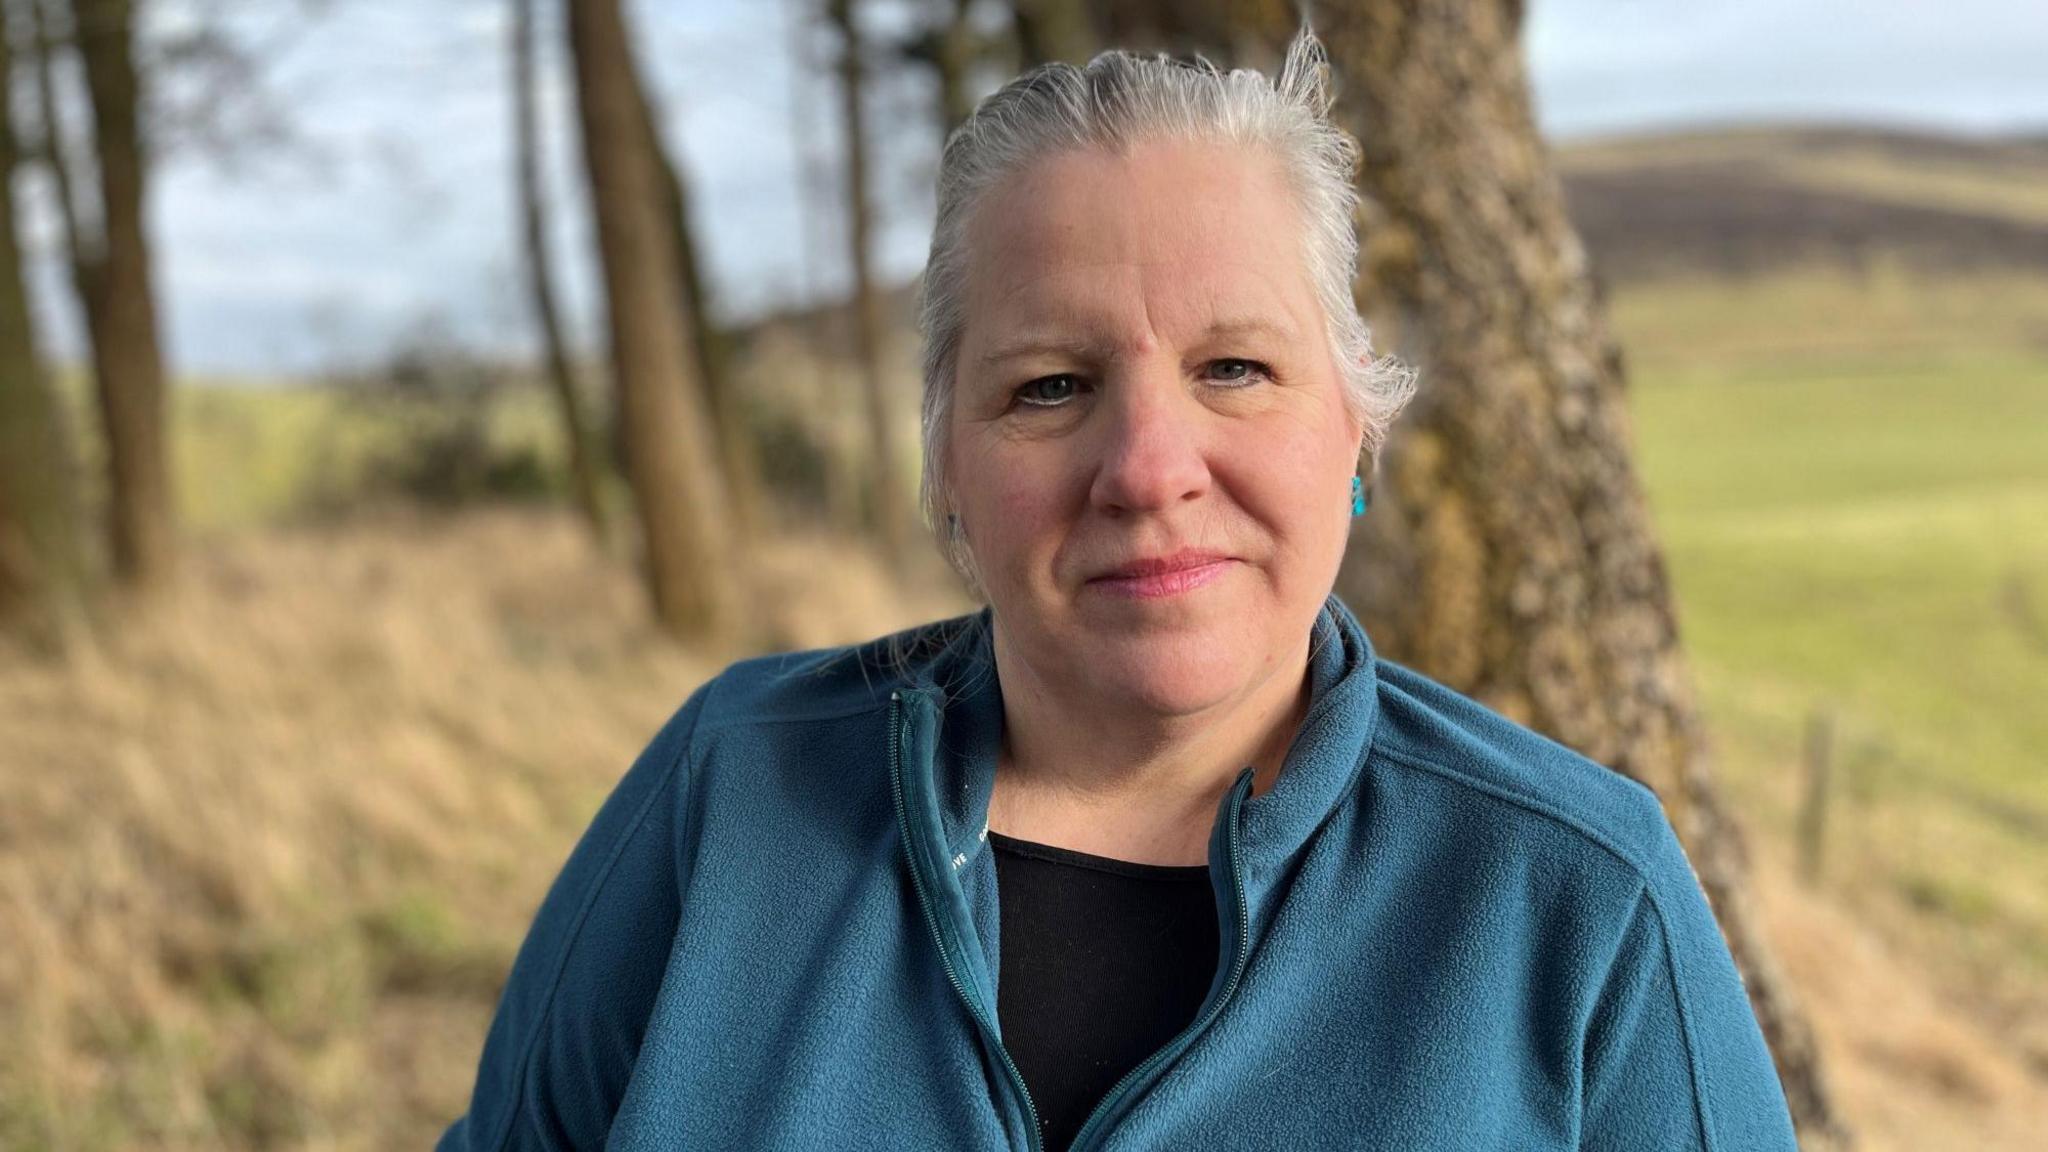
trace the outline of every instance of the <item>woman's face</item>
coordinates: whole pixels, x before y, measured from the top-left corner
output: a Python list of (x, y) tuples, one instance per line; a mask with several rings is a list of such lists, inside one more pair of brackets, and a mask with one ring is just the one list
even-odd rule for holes
[(966, 323), (958, 361), (948, 460), (955, 507), (995, 616), (999, 644), (1038, 680), (1115, 705), (1183, 715), (1242, 697), (1298, 656), (1341, 562), (1363, 427), (1347, 413), (1325, 323), (1303, 257), (1302, 221), (1276, 160), (1231, 144), (1158, 141), (1135, 146), (1125, 155), (1082, 149), (1039, 160), (988, 194), (970, 222)]

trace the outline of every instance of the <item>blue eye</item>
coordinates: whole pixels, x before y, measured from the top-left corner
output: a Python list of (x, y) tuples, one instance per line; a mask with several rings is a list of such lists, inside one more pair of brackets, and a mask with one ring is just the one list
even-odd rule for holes
[(1076, 378), (1068, 373), (1044, 377), (1027, 382), (1017, 390), (1016, 396), (1024, 404), (1041, 407), (1050, 407), (1062, 405), (1073, 395), (1077, 387)]

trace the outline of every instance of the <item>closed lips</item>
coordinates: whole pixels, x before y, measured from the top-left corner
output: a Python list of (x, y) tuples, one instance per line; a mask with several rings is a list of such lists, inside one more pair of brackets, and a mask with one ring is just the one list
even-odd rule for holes
[(1205, 567), (1230, 560), (1230, 556), (1203, 552), (1186, 551), (1162, 557), (1137, 560), (1095, 576), (1091, 580), (1126, 580), (1160, 576)]

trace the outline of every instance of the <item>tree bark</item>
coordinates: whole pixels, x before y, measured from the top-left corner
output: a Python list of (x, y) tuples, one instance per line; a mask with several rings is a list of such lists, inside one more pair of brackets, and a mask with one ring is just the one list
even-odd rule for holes
[(712, 317), (710, 282), (696, 241), (688, 182), (680, 164), (668, 155), (650, 115), (651, 143), (661, 177), (664, 212), (681, 286), (686, 322), (695, 336), (696, 365), (715, 430), (725, 482), (732, 501), (732, 523), (741, 539), (758, 539), (765, 531), (758, 452), (733, 378), (729, 337)]
[(873, 281), (870, 252), (873, 216), (869, 202), (868, 142), (861, 105), (865, 90), (864, 47), (852, 0), (828, 0), (828, 15), (841, 37), (840, 71), (842, 124), (846, 150), (846, 197), (857, 351), (864, 388), (871, 447), (869, 509), (870, 525), (880, 536), (886, 563), (899, 573), (906, 564), (912, 543), (908, 504), (899, 475), (896, 429), (887, 391), (884, 358), (886, 323)]
[(682, 323), (682, 292), (666, 229), (661, 183), (644, 92), (629, 44), (619, 0), (571, 0), (567, 7), (583, 140), (604, 275), (613, 367), (628, 475), (640, 513), (647, 577), (658, 619), (677, 637), (729, 641), (740, 631), (740, 591), (728, 520), (728, 495), (716, 464), (716, 445), (695, 375), (692, 335)]
[(147, 165), (140, 124), (140, 84), (134, 56), (132, 0), (73, 0), (76, 37), (91, 101), (103, 229), (94, 268), (81, 278), (92, 294), (83, 302), (92, 339), (110, 477), (109, 517), (115, 574), (134, 590), (156, 589), (171, 580), (174, 561), (173, 495), (166, 432), (166, 395), (145, 214)]
[(81, 613), (85, 565), (78, 529), (77, 474), (61, 408), (38, 365), (17, 237), (12, 177), (18, 156), (12, 116), (11, 53), (5, 36), (0, 34), (0, 621), (53, 630), (61, 638)]
[(552, 263), (547, 246), (537, 104), (539, 92), (538, 39), (534, 18), (535, 0), (513, 0), (512, 44), (517, 176), (524, 268), (533, 312), (541, 330), (544, 367), (561, 420), (575, 500), (601, 548), (610, 545), (611, 530), (602, 495), (598, 456), (578, 392), (553, 289)]
[(1520, 5), (1499, 0), (1354, 0), (1319, 7), (1325, 42), (1344, 79), (1342, 114), (1363, 147), (1369, 264), (1361, 289), (1398, 318), (1403, 352), (1423, 369), (1423, 390), (1389, 444), (1373, 513), (1360, 522), (1341, 589), (1386, 653), (1656, 789), (1680, 833), (1744, 976), (1806, 1147), (1843, 1147), (1849, 1139), (1827, 1088), (1810, 1027), (1772, 958), (1751, 900), (1743, 841), (1713, 782), (1710, 751), (1686, 668), (1672, 594), (1632, 456), (1623, 364), (1534, 121), (1518, 42)]

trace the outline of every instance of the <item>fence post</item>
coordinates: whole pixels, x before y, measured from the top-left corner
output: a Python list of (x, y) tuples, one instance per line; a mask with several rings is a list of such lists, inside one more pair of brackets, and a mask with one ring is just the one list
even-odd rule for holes
[(1800, 813), (1798, 830), (1801, 877), (1807, 884), (1819, 882), (1823, 863), (1827, 815), (1832, 769), (1833, 722), (1829, 712), (1817, 709), (1809, 715), (1805, 744), (1804, 771), (1805, 791)]

